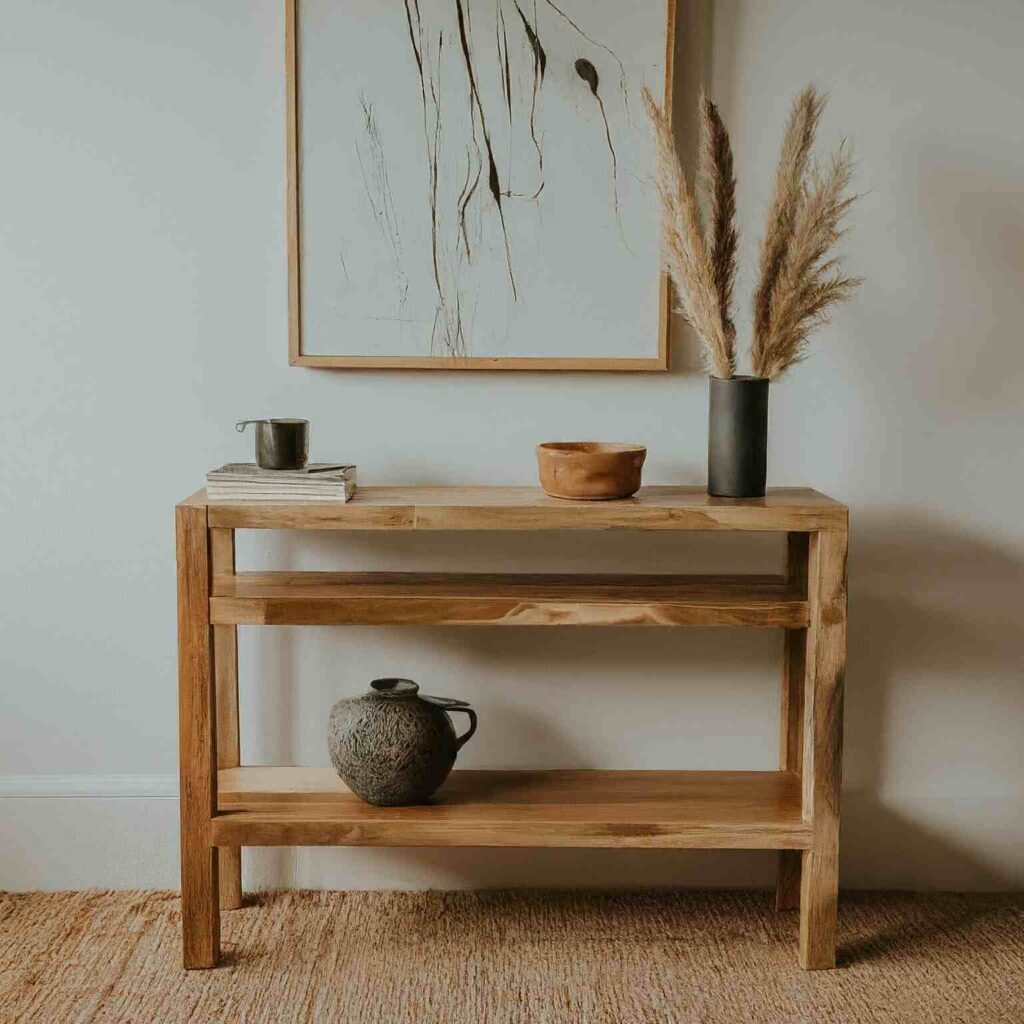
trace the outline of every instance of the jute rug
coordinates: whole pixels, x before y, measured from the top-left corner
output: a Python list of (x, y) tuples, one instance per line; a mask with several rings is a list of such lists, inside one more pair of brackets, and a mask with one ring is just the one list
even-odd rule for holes
[(690, 1022), (761, 1024), (892, 1022), (1008, 1022), (1024, 1022), (1024, 897), (846, 893), (841, 905), (841, 968), (807, 975), (795, 967), (796, 913), (775, 913), (767, 893), (630, 892), (609, 894), (489, 891), (455, 893), (287, 893), (259, 896), (243, 910), (223, 914), (225, 965), (211, 971), (186, 973), (180, 969), (179, 902), (174, 894), (155, 892), (0, 895), (0, 1021), (54, 1024), (97, 1022), (243, 1022), (249, 1024), (304, 1022), (491, 1024), (651, 1024)]

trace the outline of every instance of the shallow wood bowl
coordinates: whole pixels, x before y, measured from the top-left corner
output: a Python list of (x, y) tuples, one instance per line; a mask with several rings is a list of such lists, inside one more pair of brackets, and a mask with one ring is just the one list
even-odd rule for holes
[(629, 497), (639, 489), (641, 482), (641, 471), (646, 455), (646, 447), (640, 445), (585, 441), (581, 442), (550, 442), (539, 444), (536, 448), (541, 486), (548, 495), (559, 498), (581, 500), (609, 500)]

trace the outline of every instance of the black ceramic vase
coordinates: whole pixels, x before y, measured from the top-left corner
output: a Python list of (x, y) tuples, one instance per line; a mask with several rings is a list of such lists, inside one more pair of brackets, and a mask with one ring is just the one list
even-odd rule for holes
[[(458, 751), (473, 734), (477, 723), (476, 713), (464, 701), (420, 695), (417, 684), (411, 680), (388, 678), (373, 680), (370, 691), (361, 696), (340, 701), (333, 707), (329, 721), (328, 746), (331, 760), (339, 776), (354, 793), (366, 802), (380, 806), (394, 806), (425, 802), (445, 780), (452, 768)], [(465, 734), (457, 737), (449, 713), (456, 711), (469, 715), (470, 727)]]
[(768, 378), (741, 376), (726, 379), (710, 376), (709, 382), (708, 493), (714, 496), (733, 497), (761, 497), (765, 495), (769, 384)]

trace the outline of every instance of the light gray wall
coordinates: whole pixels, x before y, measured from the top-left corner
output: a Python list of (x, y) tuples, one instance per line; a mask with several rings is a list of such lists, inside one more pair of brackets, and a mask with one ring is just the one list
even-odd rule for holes
[[(273, 0), (140, 4), (123, 0), (36, 0), (7, 13), (0, 31), (0, 282), (2, 503), (0, 653), (0, 886), (175, 885), (176, 829), (165, 777), (176, 770), (172, 503), (199, 485), (206, 467), (248, 453), (230, 425), (244, 415), (306, 415), (314, 422), (313, 456), (356, 460), (363, 482), (532, 483), (535, 441), (590, 435), (647, 442), (649, 482), (703, 481), (706, 397), (686, 331), (676, 329), (670, 376), (338, 373), (287, 368), (283, 187), (283, 3)], [(1024, 884), (1022, 765), (1022, 456), (1020, 293), (1024, 278), (1024, 85), (1018, 56), (1024, 40), (1019, 3), (775, 3), (681, 4), (679, 101), (687, 110), (704, 73), (732, 131), (740, 178), (746, 293), (781, 127), (792, 95), (811, 78), (833, 93), (822, 137), (853, 136), (863, 192), (846, 251), (867, 284), (815, 342), (815, 356), (772, 392), (771, 482), (811, 484), (850, 503), (853, 527), (843, 871), (845, 885), (998, 888)], [(778, 637), (737, 631), (278, 630), (242, 632), (244, 755), (249, 761), (327, 763), (321, 735), (330, 703), (379, 674), (410, 674), (433, 692), (474, 700), (483, 724), (462, 758), (465, 766), (774, 767)], [(367, 886), (609, 883), (752, 884), (771, 878), (768, 854), (415, 851), (256, 852), (247, 862), (250, 882)], [(248, 566), (754, 570), (779, 564), (775, 541), (727, 537), (291, 537), (245, 536), (240, 557)], [(679, 131), (689, 145), (692, 116), (682, 113)]]

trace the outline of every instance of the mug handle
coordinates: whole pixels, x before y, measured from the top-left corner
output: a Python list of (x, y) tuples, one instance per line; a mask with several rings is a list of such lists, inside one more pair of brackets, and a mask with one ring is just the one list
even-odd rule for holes
[(245, 431), (247, 425), (252, 424), (260, 424), (268, 421), (265, 419), (250, 419), (236, 422), (235, 427), (236, 431), (240, 433)]

